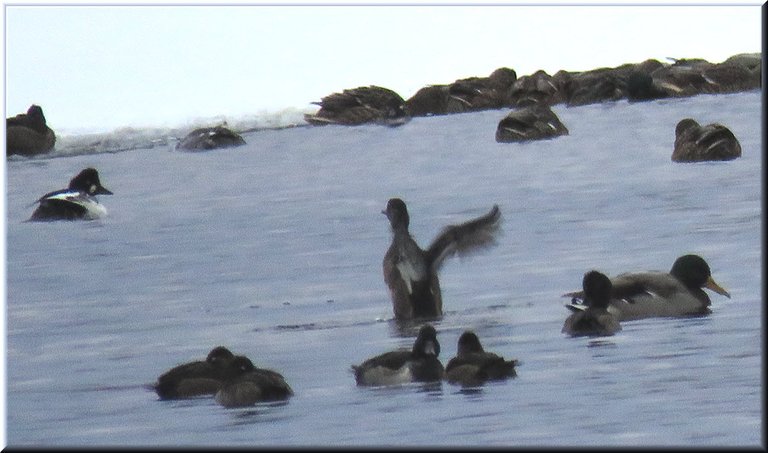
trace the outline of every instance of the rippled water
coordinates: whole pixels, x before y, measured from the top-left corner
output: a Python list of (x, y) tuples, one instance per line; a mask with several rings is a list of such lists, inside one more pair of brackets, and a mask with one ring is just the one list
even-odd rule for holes
[[(377, 126), (301, 128), (247, 133), (244, 148), (185, 154), (166, 147), (7, 162), (7, 442), (11, 445), (230, 445), (234, 446), (435, 445), (575, 446), (598, 445), (764, 445), (762, 419), (761, 92), (553, 109), (570, 130), (570, 136), (527, 144), (496, 144), (494, 130), (506, 110), (417, 119), (396, 130)], [(498, 202), (504, 217), (504, 234), (497, 247), (465, 260), (448, 260), (441, 273), (445, 316), (436, 324), (444, 363), (456, 353), (456, 341), (463, 329), (475, 329), (487, 349), (521, 361), (516, 379), (468, 391), (449, 384), (378, 389), (356, 388), (349, 366), (388, 349), (410, 347), (416, 329), (395, 325), (380, 263), (390, 240), (389, 223), (380, 212), (393, 195), (407, 200), (413, 236), (426, 246), (442, 226), (480, 215)], [(584, 271), (595, 268), (611, 275), (627, 270), (668, 269), (677, 256), (697, 252), (709, 262), (716, 280), (731, 292), (732, 300), (713, 294), (713, 313), (707, 317), (626, 321), (619, 335), (602, 338), (568, 338), (559, 332), (567, 313), (561, 293), (579, 288)], [(249, 356), (257, 365), (280, 370), (297, 394), (286, 404), (227, 410), (208, 398), (166, 403), (144, 387), (173, 365), (202, 358), (216, 344)], [(100, 197), (110, 212), (106, 219), (90, 222), (25, 223), (39, 195), (60, 187), (85, 166), (95, 166), (114, 195)], [(670, 162), (675, 124), (684, 117), (729, 125), (742, 144), (743, 157), (732, 162), (680, 164)]]

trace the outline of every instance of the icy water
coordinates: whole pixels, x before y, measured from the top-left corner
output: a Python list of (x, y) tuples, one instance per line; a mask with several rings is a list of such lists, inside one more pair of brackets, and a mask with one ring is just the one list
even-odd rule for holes
[[(753, 92), (630, 104), (625, 102), (555, 109), (571, 135), (528, 144), (497, 144), (493, 132), (507, 110), (415, 119), (400, 128), (327, 126), (246, 133), (247, 147), (198, 153), (178, 152), (169, 146), (7, 162), (7, 441), (9, 445), (82, 446), (349, 446), (462, 445), (537, 446), (762, 445), (762, 203), (761, 92)], [(411, 345), (417, 328), (395, 325), (380, 263), (391, 239), (388, 222), (380, 212), (394, 195), (408, 202), (413, 237), (425, 247), (443, 226), (481, 215), (498, 202), (505, 220), (498, 246), (469, 258), (448, 260), (441, 274), (445, 315), (436, 325), (444, 364), (456, 353), (456, 341), (464, 329), (474, 329), (487, 349), (521, 361), (516, 379), (469, 390), (444, 383), (435, 389), (417, 385), (374, 389), (357, 388), (349, 367), (383, 351)], [(579, 288), (585, 271), (668, 270), (679, 255), (697, 252), (709, 262), (715, 279), (732, 293), (731, 300), (711, 293), (713, 313), (705, 317), (627, 321), (618, 335), (600, 338), (570, 338), (559, 332), (568, 312), (561, 294)], [(208, 398), (174, 402), (161, 401), (145, 386), (174, 365), (203, 358), (215, 345), (224, 345), (265, 367), (281, 371), (296, 393), (288, 403), (227, 410)], [(113, 195), (99, 198), (110, 212), (105, 219), (89, 222), (27, 223), (34, 199), (65, 184), (86, 166), (95, 166)], [(676, 123), (685, 117), (728, 125), (742, 143), (743, 157), (732, 162), (677, 164), (670, 161)]]

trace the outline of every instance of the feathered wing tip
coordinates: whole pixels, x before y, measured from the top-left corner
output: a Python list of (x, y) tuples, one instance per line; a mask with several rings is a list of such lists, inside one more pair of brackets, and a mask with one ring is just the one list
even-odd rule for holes
[(584, 302), (584, 290), (575, 291), (562, 294), (561, 297), (566, 297), (570, 298), (570, 303), (565, 304), (565, 307), (569, 310), (574, 313), (583, 312), (588, 306)]
[(567, 304), (564, 306), (572, 312), (575, 313), (586, 311), (585, 310), (589, 307), (585, 305), (580, 303), (573, 302), (569, 304)]
[(458, 225), (447, 226), (437, 236), (426, 251), (427, 259), (433, 269), (438, 270), (446, 258), (454, 255), (465, 256), (483, 249), (488, 248), (496, 244), (496, 239), (500, 233), (502, 218), (498, 205), (494, 205), (492, 209), (485, 215)]

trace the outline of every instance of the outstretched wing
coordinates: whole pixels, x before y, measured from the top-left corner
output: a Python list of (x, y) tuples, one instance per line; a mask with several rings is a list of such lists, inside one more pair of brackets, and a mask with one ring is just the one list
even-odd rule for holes
[(445, 259), (456, 254), (464, 256), (476, 251), (495, 245), (497, 236), (499, 232), (501, 223), (501, 215), (498, 205), (494, 205), (492, 209), (485, 215), (459, 225), (452, 225), (443, 229), (426, 251), (427, 260), (431, 267), (436, 271), (440, 268)]

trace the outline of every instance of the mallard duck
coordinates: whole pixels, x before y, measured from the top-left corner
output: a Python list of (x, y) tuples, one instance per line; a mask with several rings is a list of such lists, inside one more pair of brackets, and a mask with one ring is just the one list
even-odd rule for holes
[(687, 118), (678, 122), (675, 131), (674, 149), (671, 159), (676, 162), (725, 161), (739, 158), (742, 152), (740, 144), (732, 132), (725, 126), (715, 123), (703, 127), (693, 119)]
[(31, 156), (45, 153), (53, 149), (55, 145), (56, 137), (54, 131), (47, 126), (46, 120), (41, 107), (37, 105), (31, 105), (25, 114), (20, 114), (6, 119), (6, 143), (7, 155), (17, 154), (27, 156)]
[(538, 103), (511, 112), (498, 123), (495, 138), (497, 142), (520, 142), (534, 140), (548, 139), (563, 135), (568, 135), (569, 131), (549, 106), (542, 103)]
[(325, 97), (319, 102), (313, 103), (321, 106), (320, 110), (314, 114), (305, 114), (305, 120), (312, 125), (338, 124), (345, 125), (359, 125), (369, 123), (381, 124), (389, 126), (398, 126), (410, 121), (410, 116), (405, 109), (405, 102), (401, 96), (395, 92), (386, 88), (375, 86), (370, 86), (344, 90), (342, 93), (334, 93)]
[[(730, 299), (730, 294), (713, 280), (709, 266), (704, 259), (697, 255), (683, 255), (675, 261), (670, 272), (654, 271), (624, 273), (612, 278), (612, 292), (608, 311), (617, 316), (620, 322), (651, 317), (674, 317), (710, 314), (711, 299), (701, 288), (707, 288)], [(584, 291), (565, 293), (564, 297), (572, 297), (572, 303), (566, 306), (572, 310), (584, 310), (588, 305), (589, 300), (584, 301)], [(583, 303), (576, 303), (581, 299)]]
[(610, 279), (602, 273), (593, 270), (584, 274), (582, 285), (586, 309), (576, 311), (565, 320), (562, 331), (572, 336), (611, 336), (622, 329), (615, 315), (609, 312), (608, 308), (611, 296), (612, 284)]
[(199, 128), (192, 131), (185, 136), (185, 138), (178, 142), (176, 149), (193, 150), (207, 150), (245, 145), (245, 141), (240, 135), (223, 125), (213, 127)]
[(501, 221), (501, 214), (498, 206), (494, 205), (490, 212), (485, 215), (459, 225), (452, 225), (444, 228), (425, 251), (420, 248), (409, 233), (409, 215), (405, 202), (398, 198), (391, 198), (382, 212), (389, 220), (393, 234), (392, 242), (383, 259), (383, 269), (384, 279), (389, 289), (396, 320), (406, 320), (416, 318), (433, 318), (442, 316), (442, 303), (438, 272), (445, 259), (455, 254), (465, 255), (482, 248), (494, 245)]
[(469, 386), (479, 385), (489, 380), (501, 380), (516, 376), (515, 367), (519, 361), (515, 360), (506, 360), (502, 357), (492, 352), (486, 352), (483, 348), (477, 335), (471, 331), (464, 331), (457, 341), (457, 355), (450, 360), (445, 368), (446, 380), (449, 382)]
[(442, 380), (444, 373), (444, 367), (438, 358), (440, 351), (440, 345), (437, 339), (435, 327), (426, 324), (421, 327), (411, 350), (402, 349), (388, 352), (375, 356), (352, 368), (358, 386), (377, 386), (398, 385), (413, 382), (433, 382)]

